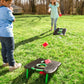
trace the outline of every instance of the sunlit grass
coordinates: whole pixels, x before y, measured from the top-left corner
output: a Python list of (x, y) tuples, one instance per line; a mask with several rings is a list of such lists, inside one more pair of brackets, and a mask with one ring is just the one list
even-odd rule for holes
[[(64, 28), (66, 28), (67, 29), (66, 36), (62, 36), (58, 35), (53, 36), (53, 31), (49, 31), (50, 29), (51, 23), (50, 16), (48, 15), (17, 15), (16, 17), (16, 21), (14, 24), (14, 34), (15, 46), (14, 57), (16, 61), (22, 63), (22, 67), (21, 68), (16, 70), (13, 72), (9, 72), (8, 69), (9, 67), (4, 68), (0, 67), (0, 84), (44, 84), (45, 80), (45, 76), (41, 76), (38, 72), (33, 73), (28, 80), (27, 80), (25, 76), (25, 72), (24, 65), (25, 65), (33, 60), (34, 60), (41, 57), (41, 58), (54, 60), (62, 63), (61, 65), (55, 73), (51, 75), (50, 79), (48, 83), (49, 84), (82, 84), (84, 83), (83, 79), (84, 81), (84, 16), (76, 15), (78, 16), (73, 15), (69, 16), (63, 16), (58, 19), (57, 23), (57, 27)], [(45, 42), (48, 42), (49, 45), (45, 48), (41, 45)], [(0, 66), (2, 65), (2, 61), (1, 52), (0, 55)], [(0, 45), (0, 49), (1, 51), (1, 47)]]

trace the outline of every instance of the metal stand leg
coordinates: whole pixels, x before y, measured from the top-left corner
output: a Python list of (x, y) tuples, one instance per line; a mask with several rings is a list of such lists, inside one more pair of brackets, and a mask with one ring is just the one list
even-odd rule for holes
[(26, 77), (28, 80), (28, 69), (26, 69)]
[(45, 84), (47, 84), (48, 80), (48, 74), (46, 74)]

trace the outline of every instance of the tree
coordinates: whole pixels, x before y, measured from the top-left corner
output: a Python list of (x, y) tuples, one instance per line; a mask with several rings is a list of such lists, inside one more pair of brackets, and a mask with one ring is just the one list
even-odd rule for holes
[(50, 0), (46, 0), (46, 13), (48, 13), (48, 6), (50, 2)]
[(61, 13), (64, 14), (64, 0), (61, 0), (60, 3), (60, 5)]

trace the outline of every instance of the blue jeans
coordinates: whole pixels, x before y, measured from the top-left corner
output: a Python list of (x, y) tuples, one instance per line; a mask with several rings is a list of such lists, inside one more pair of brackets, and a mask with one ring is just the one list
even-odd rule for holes
[(51, 27), (53, 27), (53, 22), (54, 24), (54, 32), (56, 30), (56, 26), (57, 18), (56, 19), (52, 18), (51, 19)]
[(14, 58), (13, 54), (14, 48), (14, 38), (12, 37), (0, 37), (1, 44), (2, 48), (1, 52), (4, 64), (5, 63), (9, 63), (9, 66), (14, 66), (15, 61)]

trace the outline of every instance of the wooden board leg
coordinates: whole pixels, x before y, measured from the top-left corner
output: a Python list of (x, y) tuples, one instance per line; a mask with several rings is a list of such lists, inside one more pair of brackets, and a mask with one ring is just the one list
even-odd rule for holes
[(26, 77), (28, 80), (28, 69), (26, 69)]
[(47, 84), (48, 80), (48, 74), (46, 74), (45, 84)]

